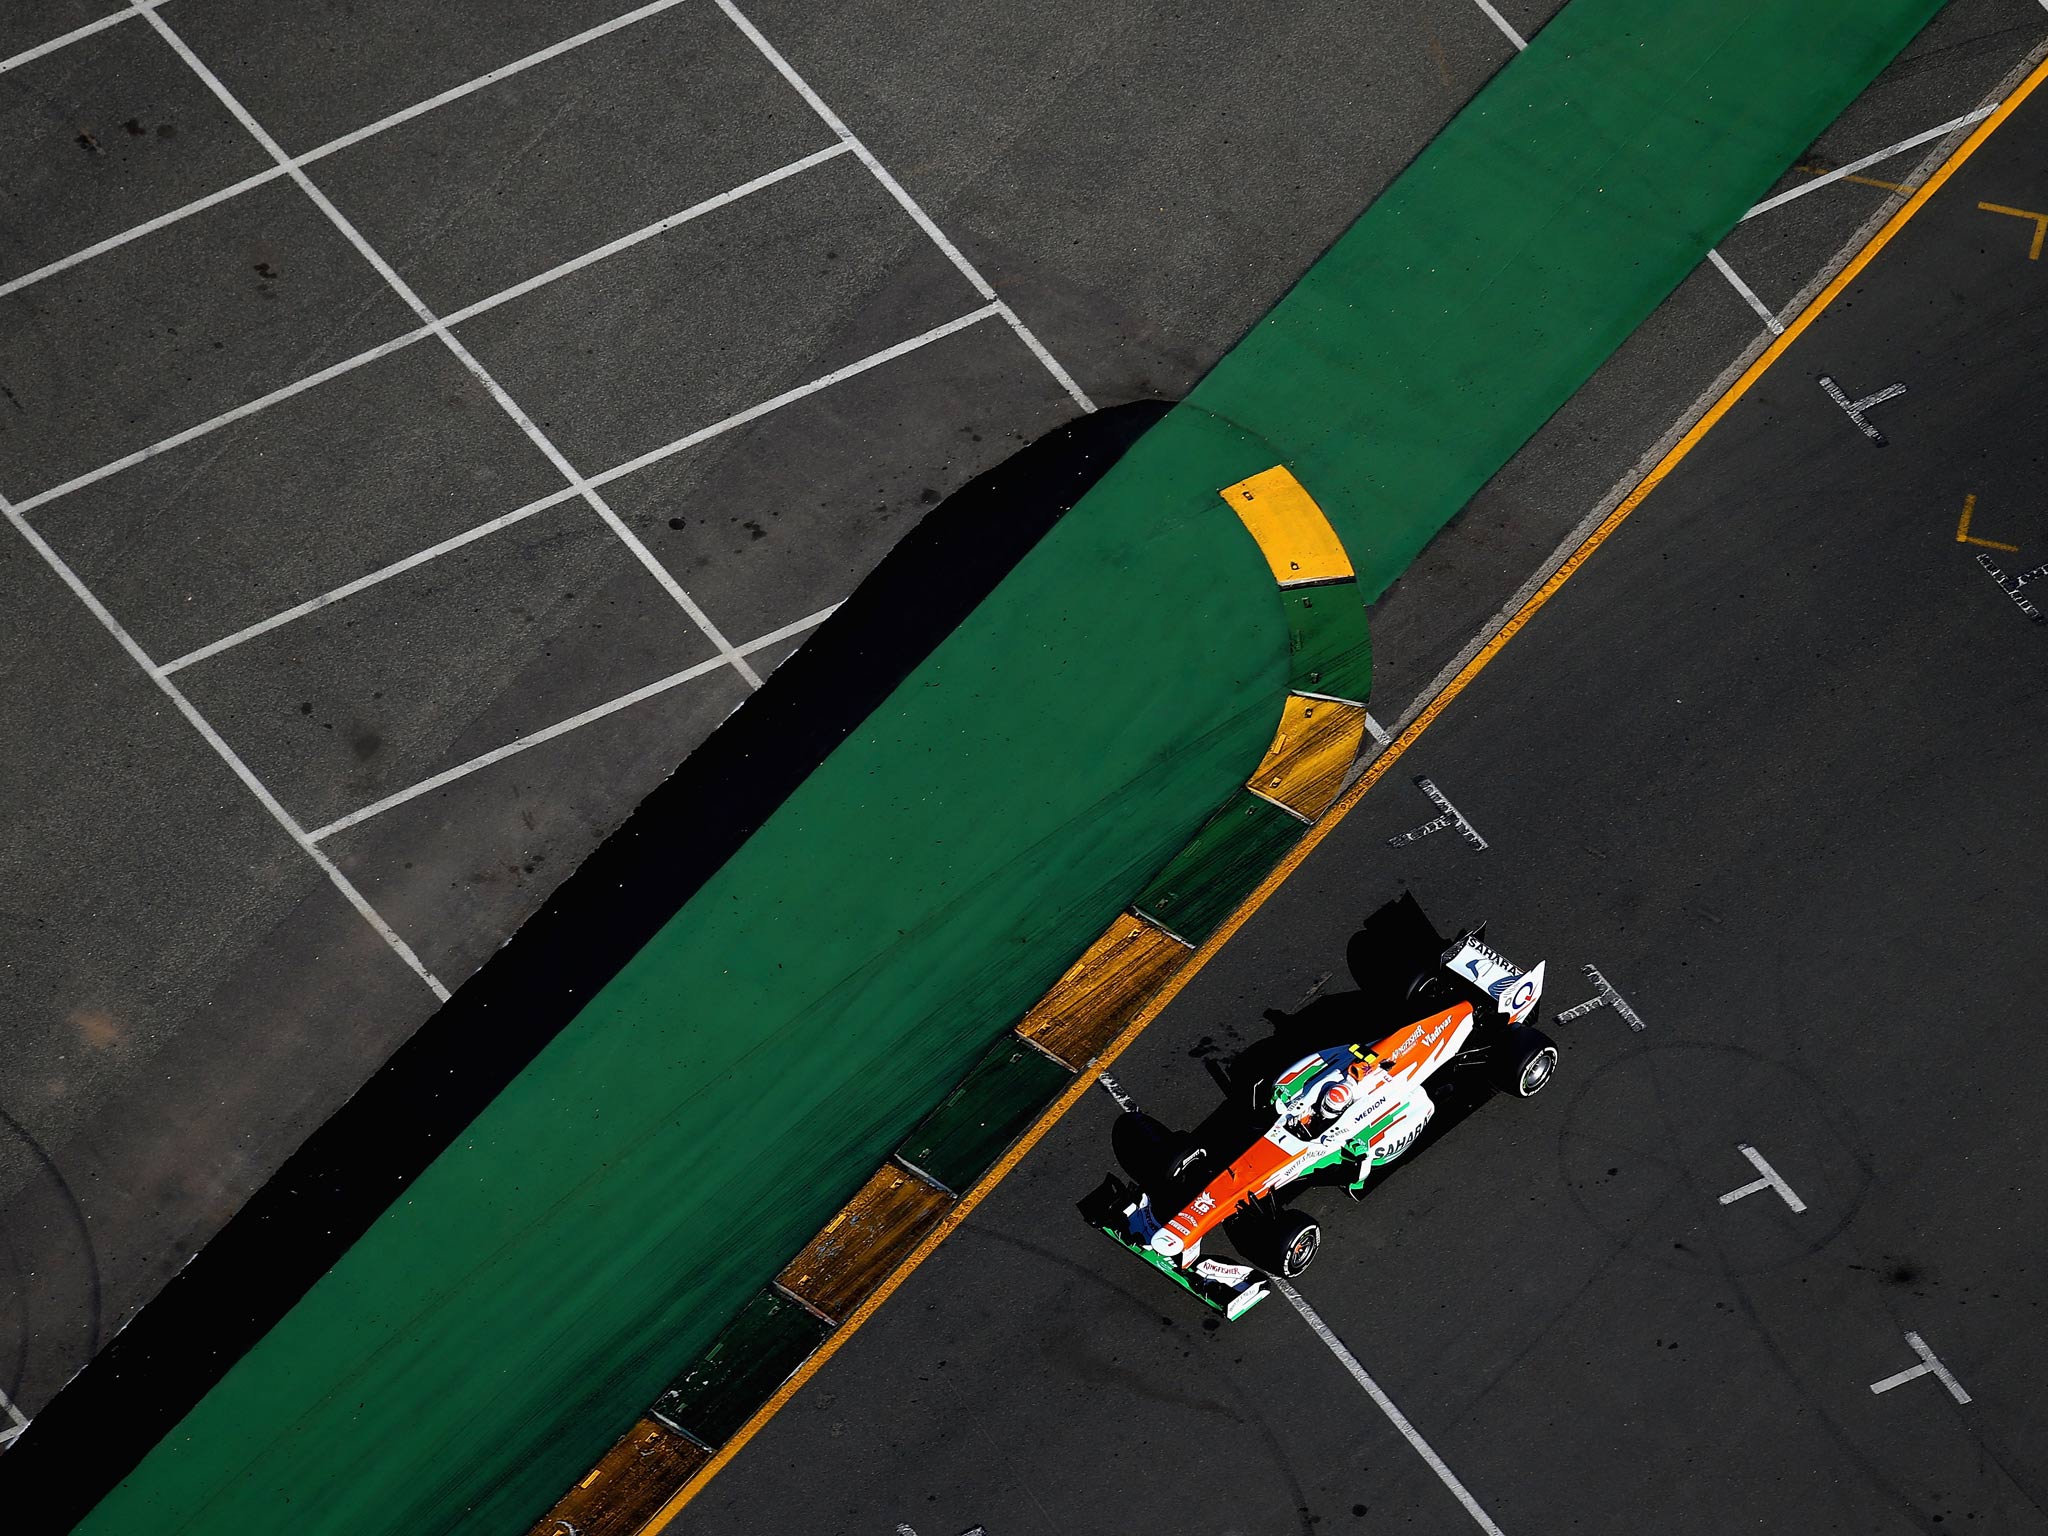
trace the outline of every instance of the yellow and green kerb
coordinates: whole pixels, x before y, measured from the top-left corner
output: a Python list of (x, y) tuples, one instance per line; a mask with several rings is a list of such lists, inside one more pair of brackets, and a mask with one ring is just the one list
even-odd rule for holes
[(1342, 793), (1365, 738), (1371, 662), (1367, 623), (1352, 561), (1323, 510), (1287, 466), (1277, 465), (1218, 492), (1249, 534), (1273, 575), (1286, 621), (1289, 683), (1271, 745), (1244, 782), (1036, 1004), (987, 1053), (767, 1287), (753, 1296), (623, 1438), (530, 1529), (534, 1536), (574, 1529), (581, 1536), (653, 1536), (786, 1398), (822, 1345), (857, 1326), (902, 1268), (927, 1252), (949, 1216), (1028, 1131), (1070, 1103), (1076, 1080), (1131, 1025)]

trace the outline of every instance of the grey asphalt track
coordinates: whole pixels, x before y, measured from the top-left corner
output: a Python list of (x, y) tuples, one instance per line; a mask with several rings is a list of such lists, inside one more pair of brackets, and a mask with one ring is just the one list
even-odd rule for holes
[[(0, 539), (0, 712), (12, 727), (0, 771), (5, 966), (0, 1106), (20, 1127), (0, 1155), (9, 1266), (0, 1296), (0, 1389), (33, 1412), (433, 1009), (433, 997), (20, 536)], [(1103, 403), (1183, 392), (1508, 55), (1504, 41), (1461, 0), (1424, 7), (1310, 5), (1280, 24), (1185, 20), (1169, 7), (953, 7), (946, 15), (776, 6), (745, 10)], [(706, 636), (582, 502), (568, 501), (172, 675), (288, 814), (310, 831), (709, 659)], [(563, 477), (447, 349), (428, 338), (23, 514), (156, 663), (167, 662), (558, 491)], [(577, 467), (595, 474), (973, 310), (982, 299), (873, 176), (844, 154), (477, 316), (459, 334)], [(444, 314), (834, 143), (833, 133), (710, 0), (686, 0), (325, 156), (307, 172), (425, 301)], [(0, 491), (13, 505), (408, 330), (414, 318), (302, 192), (280, 177), (0, 298)], [(994, 319), (947, 336), (610, 483), (608, 503), (761, 674), (771, 670), (931, 504), (1080, 409), (1014, 333)], [(734, 666), (707, 672), (336, 832), (320, 846), (436, 976), (457, 985), (750, 690)], [(163, 40), (135, 16), (0, 74), (0, 283), (263, 171), (265, 153)], [(626, 13), (624, 0), (420, 7), (402, 0), (290, 7), (170, 0), (162, 16), (289, 153), (303, 153)], [(0, 34), (10, 55), (112, 11), (109, 5), (8, 7)], [(1302, 142), (1325, 152), (1276, 181), (1268, 168)]]
[[(1489, 918), (1491, 940), (1526, 963), (1549, 960), (1546, 1015), (1596, 994), (1580, 968), (1595, 965), (1645, 1021), (1638, 1034), (1608, 1005), (1554, 1028), (1564, 1065), (1541, 1098), (1488, 1101), (1351, 1206), (1336, 1189), (1306, 1195), (1328, 1238), (1300, 1291), (1503, 1533), (2048, 1531), (2048, 1293), (2036, 1107), (2048, 1085), (2037, 1031), (2048, 879), (2040, 768), (2048, 753), (2048, 625), (2026, 617), (1975, 556), (2016, 575), (2048, 560), (2041, 477), (2048, 422), (2048, 261), (2028, 257), (2035, 225), (1979, 204), (2048, 211), (2048, 96), (2037, 96), (1988, 142), (1456, 700), (1115, 1066), (1121, 1085), (1169, 1124), (1192, 1125), (1216, 1103), (1203, 1062), (1265, 1035), (1261, 1014), (1348, 989), (1345, 942), (1368, 910), (1411, 890), (1441, 927)], [(1232, 1533), (1484, 1530), (1283, 1298), (1226, 1327), (1087, 1227), (1072, 1208), (1109, 1166), (1110, 1096), (1091, 1093), (686, 1510), (672, 1531)], [(1491, 843), (1483, 853), (1448, 834), (1396, 849), (1386, 839), (1431, 817), (1415, 774), (1430, 774)], [(1869, 411), (1889, 446), (1869, 441), (1820, 387), (1826, 373), (1856, 397), (1902, 381), (1908, 392)], [(1722, 1203), (1759, 1176), (1741, 1146), (1754, 1146), (1805, 1206), (1764, 1190)], [(1940, 1358), (1966, 1403), (1929, 1372), (1871, 1391), (1921, 1363), (1909, 1333)], [(1975, 536), (2019, 546), (2015, 554), (1957, 542), (1966, 496)]]
[[(430, 1014), (435, 999), (24, 539), (0, 534), (0, 883), (0, 1233), (0, 1390), (32, 1412), (162, 1285), (300, 1141)], [(1189, 15), (1177, 7), (973, 4), (933, 14), (873, 4), (742, 6), (1099, 404), (1183, 393), (1511, 53), (1471, 0)], [(171, 675), (298, 825), (315, 830), (709, 660), (713, 649), (632, 552), (571, 500)], [(557, 491), (563, 478), (449, 352), (431, 337), (22, 514), (153, 661), (162, 664)], [(980, 296), (845, 155), (479, 315), (458, 332), (580, 471), (596, 473), (960, 315)], [(831, 142), (831, 133), (708, 1), (687, 0), (312, 162), (306, 171), (426, 302), (445, 314)], [(15, 505), (410, 329), (415, 318), (300, 191), (280, 177), (0, 298), (0, 494)], [(1010, 329), (986, 320), (617, 480), (605, 492), (622, 522), (765, 674), (932, 503), (1078, 408)], [(430, 972), (456, 986), (750, 690), (736, 667), (720, 666), (340, 829), (320, 846)], [(266, 170), (263, 150), (143, 20), (133, 17), (0, 73), (0, 284)], [(1723, 281), (1701, 273), (1530, 447), (1375, 612), (1382, 717), (1399, 710), (1760, 328)], [(161, 15), (289, 153), (303, 153), (626, 13), (622, 0), (442, 6), (168, 1)], [(1970, 110), (2042, 33), (2032, 0), (1957, 0), (1815, 149), (1836, 164)], [(1736, 234), (1726, 254), (1772, 305), (1793, 296), (1887, 194), (1836, 184)], [(42, 0), (0, 16), (0, 50), (30, 49), (115, 7)], [(1526, 34), (1556, 7), (1501, 7)]]

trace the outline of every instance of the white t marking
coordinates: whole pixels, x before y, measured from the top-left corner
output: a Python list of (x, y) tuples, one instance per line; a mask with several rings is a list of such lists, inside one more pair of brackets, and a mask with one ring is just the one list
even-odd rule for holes
[(1754, 1147), (1746, 1144), (1738, 1144), (1738, 1150), (1750, 1160), (1763, 1176), (1719, 1197), (1719, 1203), (1726, 1205), (1768, 1188), (1774, 1189), (1795, 1214), (1806, 1210), (1806, 1205)]
[(1972, 1400), (1957, 1380), (1934, 1354), (1917, 1333), (1908, 1331), (1904, 1336), (1910, 1347), (1921, 1357), (1923, 1363), (1871, 1384), (1869, 1390), (1874, 1394), (1880, 1394), (1924, 1375), (1932, 1374), (1943, 1384), (1958, 1404), (1967, 1404)]

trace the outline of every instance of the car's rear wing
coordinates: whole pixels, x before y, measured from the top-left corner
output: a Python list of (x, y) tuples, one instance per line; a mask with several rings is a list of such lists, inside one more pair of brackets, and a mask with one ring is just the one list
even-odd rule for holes
[(1509, 1023), (1519, 1023), (1532, 1012), (1542, 992), (1544, 962), (1525, 973), (1479, 938), (1483, 925), (1449, 947), (1441, 956), (1442, 964), (1464, 983), (1495, 1001), (1499, 1012), (1508, 1016)]

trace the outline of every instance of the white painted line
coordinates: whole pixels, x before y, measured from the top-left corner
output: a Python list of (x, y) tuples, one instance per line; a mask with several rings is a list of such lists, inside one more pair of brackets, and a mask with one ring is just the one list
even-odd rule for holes
[[(131, 8), (114, 12), (0, 61), (0, 75), (72, 44), (135, 15), (137, 10)], [(142, 4), (153, 7), (164, 0), (142, 0)]]
[[(308, 834), (310, 841), (317, 843), (393, 808), (492, 765), (726, 666), (721, 656), (701, 662), (469, 760), (350, 813)], [(739, 646), (741, 654), (752, 654), (820, 625), (836, 610), (836, 604)]]
[(286, 173), (283, 167), (273, 165), (242, 180), (9, 280), (0, 284), (0, 297), (4, 297), (237, 196), (256, 187), (283, 177)]
[(731, 0), (715, 0), (716, 4), (822, 120), (846, 144), (984, 299), (998, 303), (1001, 315), (1070, 398), (1086, 413), (1095, 410), (1091, 399), (1007, 304), (1001, 302), (992, 286), (907, 191)]
[[(836, 143), (662, 219), (441, 318), (454, 326), (593, 264), (848, 151), (845, 143)], [(290, 175), (292, 169), (318, 159), (318, 151), (285, 164), (277, 164), (218, 191), (0, 285), (1, 298), (257, 186)]]
[(767, 415), (788, 404), (905, 355), (996, 315), (1000, 307), (991, 303), (794, 388), (591, 477), (590, 484), (601, 487), (705, 441)]
[(161, 665), (167, 676), (402, 574), (447, 553), (579, 496), (574, 486), (560, 490), (387, 565)]
[(1368, 732), (1379, 746), (1386, 746), (1392, 739), (1388, 732), (1379, 724), (1369, 711), (1365, 717), (1365, 725)]
[(0, 1448), (4, 1448), (18, 1438), (28, 1426), (30, 1421), (19, 1409), (4, 1391), (0, 1391), (0, 1410), (4, 1410), (6, 1416), (11, 1426), (0, 1432)]
[(1098, 1083), (1117, 1104), (1120, 1110), (1126, 1113), (1134, 1113), (1139, 1110), (1135, 1101), (1122, 1087), (1119, 1081), (1106, 1070), (1098, 1074)]
[(835, 143), (648, 225), (443, 317), (444, 325), (456, 325), (632, 247), (848, 152), (847, 144)]
[(292, 164), (282, 148), (155, 10), (143, 11), (146, 20), (199, 77), (260, 145), (278, 162), (349, 243), (478, 381), (683, 611), (750, 687), (760, 687), (761, 678), (688, 593), (507, 392), (303, 171)]
[(408, 944), (393, 930), (260, 781), (176, 685), (155, 665), (135, 640), (16, 508), (0, 497), (0, 511), (132, 659), (158, 687), (272, 817), (325, 874), (338, 891), (441, 1002), (448, 1000), (449, 991), (424, 965)]
[[(655, 1), (387, 116), (250, 177), (103, 240), (0, 285), (0, 298), (287, 174), (289, 168), (308, 165), (387, 130), (679, 4), (684, 0)], [(132, 7), (0, 64), (0, 72), (87, 33), (137, 14)], [(152, 6), (164, 0), (146, 0)]]
[(1941, 1382), (1958, 1404), (1969, 1404), (1971, 1397), (1925, 1343), (1917, 1333), (1907, 1332), (1904, 1336), (1910, 1347), (1921, 1357), (1922, 1363), (1871, 1384), (1869, 1390), (1874, 1394), (1881, 1394), (1920, 1377), (1931, 1374)]
[[(581, 495), (575, 486), (562, 489), (264, 619), (162, 665), (164, 673), (174, 673), (425, 564), (438, 557)], [(995, 314), (997, 306), (989, 305), (827, 374), (587, 479), (590, 485), (599, 487), (775, 411), (781, 407), (911, 352)]]
[(1980, 567), (1995, 580), (2000, 588), (2025, 616), (2036, 623), (2044, 623), (2044, 616), (2034, 604), (2020, 595), (2022, 589), (2033, 581), (2048, 576), (2048, 563), (2010, 577), (1986, 554), (1979, 553), (1975, 558)]
[(434, 334), (432, 327), (422, 326), (398, 335), (362, 353), (324, 368), (146, 447), (116, 459), (20, 501), (15, 508), (24, 513), (97, 482), (263, 410), (325, 382), (367, 365)]
[(1708, 259), (1752, 309), (1763, 321), (1767, 329), (1774, 335), (1783, 334), (1784, 327), (1769, 308), (1727, 262), (1716, 249), (1709, 248)]
[(1284, 1277), (1273, 1275), (1270, 1283), (1292, 1304), (1349, 1373), (1455, 1497), (1481, 1530), (1492, 1536), (1505, 1536), (1447, 1465), (1315, 1311)]
[(1931, 1373), (1929, 1366), (1923, 1363), (1871, 1384), (1870, 1391), (1874, 1394), (1881, 1394), (1920, 1377)]
[(1593, 998), (1555, 1014), (1552, 1020), (1553, 1025), (1560, 1025), (1585, 1015), (1604, 1005), (1610, 1006), (1637, 1032), (1646, 1028), (1643, 1020), (1595, 966), (1588, 964), (1581, 969), (1596, 986), (1597, 995)]
[(1475, 4), (1512, 44), (1517, 51), (1523, 51), (1528, 46), (1526, 41), (1489, 0), (1475, 0)]
[[(1994, 113), (2001, 103), (1993, 101), (1975, 110), (1860, 158), (1756, 204), (1742, 216), (1745, 221), (1782, 206), (1834, 182), (1855, 174), (1904, 152), (1940, 138), (1960, 128), (1976, 124)], [(2048, 0), (2041, 1), (2047, 7)]]
[[(727, 191), (521, 283), (476, 302), (433, 324), (423, 325), (147, 446), (20, 501), (17, 509), (26, 512), (275, 405), (320, 384), (365, 366), (472, 317), (620, 251), (847, 151), (836, 144)], [(264, 177), (289, 175), (281, 165)], [(0, 297), (11, 291), (18, 284), (0, 287)], [(976, 313), (976, 318), (995, 312), (993, 306)]]
[(297, 164), (311, 163), (422, 115), (670, 9), (685, 0), (654, 0), (648, 3), (504, 65), (323, 144), (299, 157)]
[(1738, 1149), (1758, 1170), (1763, 1177), (1720, 1196), (1719, 1204), (1727, 1205), (1768, 1188), (1776, 1191), (1794, 1213), (1803, 1213), (1806, 1205), (1754, 1147), (1746, 1144), (1739, 1144)]
[(1462, 838), (1478, 850), (1483, 851), (1490, 845), (1427, 776), (1417, 776), (1413, 782), (1441, 812), (1438, 817), (1410, 831), (1388, 839), (1387, 847), (1400, 847), (1412, 844), (1439, 831), (1456, 829)]
[(1866, 437), (1879, 447), (1887, 446), (1888, 440), (1880, 430), (1865, 418), (1865, 412), (1876, 405), (1906, 393), (1906, 384), (1895, 383), (1873, 394), (1852, 401), (1832, 377), (1823, 374), (1817, 377), (1820, 386)]

